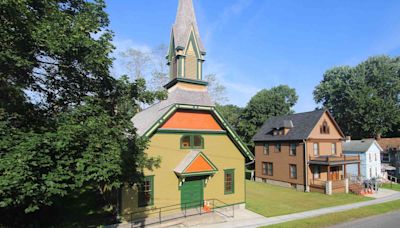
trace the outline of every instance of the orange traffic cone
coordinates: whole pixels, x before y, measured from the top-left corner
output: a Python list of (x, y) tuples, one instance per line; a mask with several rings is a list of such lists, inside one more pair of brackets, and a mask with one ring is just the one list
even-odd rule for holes
[(211, 210), (207, 202), (205, 201), (204, 200), (203, 210), (206, 212), (211, 212)]

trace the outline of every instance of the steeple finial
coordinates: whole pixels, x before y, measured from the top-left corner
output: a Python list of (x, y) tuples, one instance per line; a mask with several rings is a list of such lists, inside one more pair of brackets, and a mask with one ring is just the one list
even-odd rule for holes
[(195, 12), (192, 0), (179, 0), (177, 16), (176, 17), (175, 23), (173, 26), (173, 34), (176, 48), (180, 47), (185, 48), (187, 44), (190, 34), (192, 28), (193, 28), (198, 44), (199, 48), (202, 53), (205, 53), (205, 49), (200, 38)]

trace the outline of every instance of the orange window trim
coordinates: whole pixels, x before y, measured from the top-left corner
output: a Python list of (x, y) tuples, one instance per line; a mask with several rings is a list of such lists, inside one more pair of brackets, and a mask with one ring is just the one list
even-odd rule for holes
[(212, 171), (214, 170), (212, 166), (201, 156), (198, 156), (187, 168), (185, 172), (188, 173), (197, 172)]
[(177, 111), (179, 112), (174, 113), (161, 128), (164, 129), (182, 129), (205, 130), (222, 130), (221, 126), (217, 123), (213, 116), (209, 113), (199, 112), (181, 111)]

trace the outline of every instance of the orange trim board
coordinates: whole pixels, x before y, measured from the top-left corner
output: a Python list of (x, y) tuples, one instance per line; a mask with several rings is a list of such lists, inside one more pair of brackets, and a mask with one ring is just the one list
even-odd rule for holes
[(207, 130), (223, 130), (211, 114), (212, 113), (205, 112), (183, 111), (177, 111), (162, 125), (161, 129), (184, 129)]
[(199, 172), (212, 171), (215, 169), (201, 156), (197, 156), (197, 158), (186, 168), (185, 173)]

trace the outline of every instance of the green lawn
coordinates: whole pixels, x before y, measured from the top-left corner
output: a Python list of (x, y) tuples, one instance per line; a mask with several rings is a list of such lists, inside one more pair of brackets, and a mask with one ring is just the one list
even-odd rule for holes
[(397, 184), (393, 183), (392, 185), (389, 183), (385, 183), (384, 185), (383, 183), (383, 188), (390, 189), (397, 191), (400, 191), (400, 184)]
[(280, 187), (268, 184), (249, 181), (246, 182), (246, 208), (257, 213), (268, 217), (300, 212), (309, 210), (346, 204), (370, 200), (371, 198), (350, 194), (335, 194), (330, 196), (319, 193), (306, 193), (287, 188)]
[(268, 226), (272, 228), (275, 227), (290, 228), (288, 227), (298, 228), (302, 228), (325, 227), (353, 220), (371, 216), (381, 214), (387, 213), (388, 212), (400, 210), (400, 200), (395, 201), (364, 207), (336, 213), (329, 214), (313, 218), (297, 220), (289, 222)]

